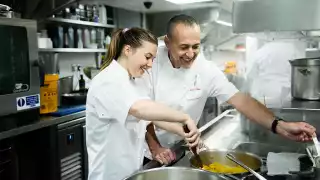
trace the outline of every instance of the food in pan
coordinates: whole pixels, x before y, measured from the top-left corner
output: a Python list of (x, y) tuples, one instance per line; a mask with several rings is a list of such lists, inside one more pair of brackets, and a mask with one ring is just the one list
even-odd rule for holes
[(208, 165), (203, 165), (203, 168), (201, 169), (216, 173), (225, 174), (239, 174), (247, 172), (248, 171), (238, 165), (236, 166), (232, 166), (224, 165), (220, 163), (216, 162), (215, 162)]

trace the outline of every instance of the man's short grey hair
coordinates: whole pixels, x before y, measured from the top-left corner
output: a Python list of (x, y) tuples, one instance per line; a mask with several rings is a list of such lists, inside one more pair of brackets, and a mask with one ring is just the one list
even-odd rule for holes
[(184, 24), (182, 25), (190, 26), (199, 25), (198, 21), (194, 18), (191, 16), (183, 14), (178, 14), (180, 15), (176, 15), (171, 18), (167, 24), (167, 28), (166, 30), (167, 32), (167, 36), (171, 38), (172, 32), (174, 28), (177, 24)]

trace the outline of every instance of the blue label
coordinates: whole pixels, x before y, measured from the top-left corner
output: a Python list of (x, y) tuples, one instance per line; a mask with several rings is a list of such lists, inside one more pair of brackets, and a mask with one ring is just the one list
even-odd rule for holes
[(19, 107), (23, 107), (25, 105), (25, 101), (24, 98), (19, 98), (17, 103)]
[(21, 97), (16, 98), (16, 104), (18, 112), (20, 110), (24, 110), (37, 107), (40, 107), (40, 95), (38, 94), (34, 95), (33, 95)]
[(26, 97), (26, 105), (32, 107), (36, 106), (39, 102), (39, 98), (38, 95), (32, 95), (34, 96), (30, 96)]

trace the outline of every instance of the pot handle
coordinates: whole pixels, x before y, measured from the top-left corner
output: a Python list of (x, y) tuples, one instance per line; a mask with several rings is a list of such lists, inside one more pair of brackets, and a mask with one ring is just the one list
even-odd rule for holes
[(298, 69), (298, 70), (302, 75), (307, 76), (311, 74), (311, 71), (310, 70), (305, 68), (300, 68), (302, 69)]

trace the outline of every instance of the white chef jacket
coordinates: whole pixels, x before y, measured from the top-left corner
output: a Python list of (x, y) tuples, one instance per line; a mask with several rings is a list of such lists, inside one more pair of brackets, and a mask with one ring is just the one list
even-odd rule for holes
[(145, 98), (138, 95), (134, 86), (134, 81), (130, 79), (127, 71), (114, 60), (108, 67), (95, 76), (93, 80), (87, 96), (86, 113), (86, 140), (89, 163), (89, 180), (121, 180), (138, 170), (142, 166), (144, 155), (144, 143), (147, 121), (137, 121), (137, 119), (127, 115), (132, 104), (138, 100)]
[[(204, 56), (200, 53), (190, 69), (185, 69), (181, 68), (177, 69), (173, 67), (168, 57), (168, 49), (163, 45), (158, 47), (157, 55), (152, 68), (153, 97), (155, 101), (163, 103), (177, 110), (180, 110), (190, 115), (192, 119), (198, 123), (208, 97), (217, 97), (218, 101), (224, 102), (230, 99), (235, 94), (238, 92), (235, 86), (229, 82), (221, 70), (212, 62), (206, 60)], [(165, 131), (161, 129), (156, 128), (156, 134), (162, 146), (166, 147), (170, 147), (177, 141), (182, 139), (179, 136)]]
[[(266, 43), (263, 47), (258, 50), (253, 57), (253, 63), (250, 69), (248, 69), (247, 80), (247, 89), (253, 97), (258, 98), (272, 98), (279, 99), (285, 88), (290, 90), (291, 84), (291, 66), (289, 60), (301, 58), (305, 58), (305, 43), (297, 40), (282, 40), (284, 41), (277, 40), (279, 41), (270, 42)], [(290, 94), (288, 90), (286, 96)]]

